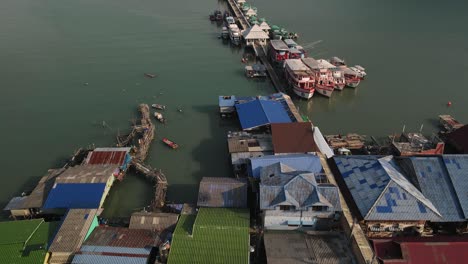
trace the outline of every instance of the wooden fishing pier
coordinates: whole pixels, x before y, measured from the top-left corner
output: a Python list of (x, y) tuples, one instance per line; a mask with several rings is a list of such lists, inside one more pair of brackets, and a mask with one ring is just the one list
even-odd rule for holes
[(238, 21), (242, 30), (247, 30), (245, 29), (250, 28), (250, 24), (247, 19), (244, 15), (242, 11), (239, 7), (235, 2), (235, 0), (227, 0), (228, 4), (231, 10), (235, 16), (236, 17), (238, 18)]
[(147, 104), (139, 104), (139, 111), (141, 114), (141, 118), (139, 124), (134, 123), (130, 134), (122, 136), (118, 135), (117, 140), (119, 147), (132, 146), (133, 149), (132, 154), (132, 160), (131, 165), (139, 172), (154, 184), (155, 192), (151, 206), (152, 210), (164, 207), (168, 183), (166, 178), (160, 169), (154, 169), (150, 166), (143, 163), (147, 156), (150, 146), (154, 138), (155, 127), (151, 120), (150, 109)]

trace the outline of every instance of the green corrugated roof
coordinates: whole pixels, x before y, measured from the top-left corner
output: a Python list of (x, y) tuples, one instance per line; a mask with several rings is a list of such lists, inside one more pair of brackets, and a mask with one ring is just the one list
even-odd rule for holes
[(200, 208), (197, 216), (193, 215), (181, 215), (174, 234), (168, 261), (169, 264), (186, 263), (249, 263), (249, 226), (250, 220), (249, 211), (245, 209), (215, 208)]
[(37, 219), (33, 220), (14, 221), (6, 222), (0, 222), (0, 263), (19, 264), (42, 263), (45, 257), (47, 244), (55, 233), (58, 226), (58, 222), (45, 222), (41, 219)]

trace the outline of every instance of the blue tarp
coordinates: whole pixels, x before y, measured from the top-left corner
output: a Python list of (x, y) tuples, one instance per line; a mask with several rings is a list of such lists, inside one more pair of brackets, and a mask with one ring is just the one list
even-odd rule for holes
[(247, 130), (266, 125), (273, 123), (288, 123), (293, 122), (288, 114), (287, 110), (281, 102), (275, 101), (257, 100), (241, 104), (237, 104), (236, 107), (237, 113), (243, 130)]
[(44, 209), (67, 208), (99, 208), (100, 202), (102, 198), (106, 185), (105, 183), (59, 183), (54, 186), (50, 192), (44, 205)]
[(282, 163), (298, 171), (305, 171), (314, 173), (318, 173), (322, 171), (322, 166), (319, 157), (315, 155), (309, 154), (293, 154), (289, 155), (278, 155), (266, 156), (255, 158), (251, 158), (251, 176), (256, 178), (260, 177), (261, 168), (277, 163)]

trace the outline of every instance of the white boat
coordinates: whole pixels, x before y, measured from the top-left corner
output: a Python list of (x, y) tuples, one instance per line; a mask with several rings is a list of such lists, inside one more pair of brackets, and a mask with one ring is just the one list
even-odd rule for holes
[(343, 69), (335, 68), (333, 69), (332, 70), (332, 75), (334, 79), (334, 84), (335, 84), (334, 88), (340, 91), (343, 90), (346, 84), (346, 82)]
[(316, 92), (329, 98), (332, 94), (334, 90), (335, 86), (332, 69), (337, 68), (329, 62), (322, 59), (316, 60), (310, 57), (302, 59), (303, 63), (308, 67), (314, 72), (315, 76), (315, 90)]
[(354, 71), (350, 68), (345, 68), (343, 69), (346, 83), (346, 86), (353, 88), (357, 87), (360, 83), (361, 79), (358, 74), (358, 73)]
[(229, 16), (225, 18), (226, 22), (228, 25), (235, 24), (235, 19), (231, 16)]
[(241, 41), (241, 34), (240, 30), (236, 24), (232, 24), (230, 25), (229, 26), (229, 36), (231, 40), (231, 42), (235, 45), (240, 45)]
[(154, 112), (154, 117), (159, 121), (162, 123), (166, 123), (164, 122), (166, 121), (162, 114), (158, 112)]
[(221, 37), (224, 39), (228, 39), (229, 37), (229, 32), (227, 27), (223, 27), (222, 30)]
[(359, 65), (355, 65), (354, 67), (350, 67), (353, 71), (357, 72), (359, 77), (362, 79), (364, 79), (364, 77), (368, 74), (365, 72), (365, 68)]
[(284, 67), (285, 75), (289, 85), (290, 85), (296, 95), (303, 98), (308, 99), (312, 98), (315, 91), (315, 82), (314, 73), (299, 59), (287, 59), (284, 63)]

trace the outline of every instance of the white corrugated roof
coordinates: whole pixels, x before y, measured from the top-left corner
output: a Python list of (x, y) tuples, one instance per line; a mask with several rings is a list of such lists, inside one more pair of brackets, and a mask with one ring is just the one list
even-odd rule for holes
[(321, 68), (336, 68), (336, 66), (335, 66), (328, 61), (323, 59), (320, 59), (316, 61), (319, 63), (319, 64)]
[(286, 61), (285, 59), (285, 64), (293, 71), (307, 71), (308, 69), (306, 65), (299, 59), (287, 59)]

